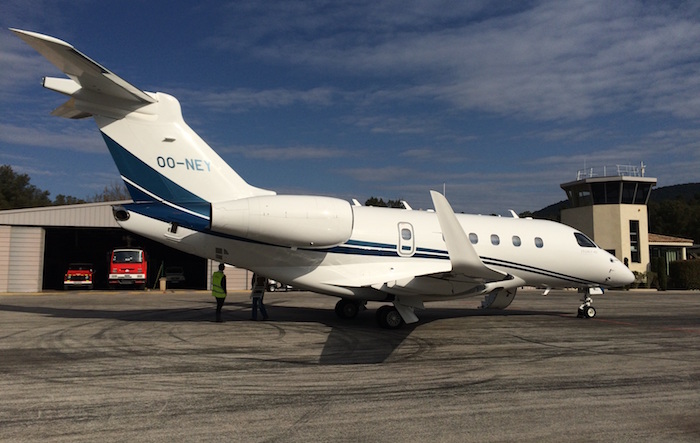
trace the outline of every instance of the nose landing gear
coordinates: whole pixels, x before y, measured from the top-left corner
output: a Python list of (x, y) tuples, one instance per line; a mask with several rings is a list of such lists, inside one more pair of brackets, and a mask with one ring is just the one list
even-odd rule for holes
[(578, 307), (578, 318), (592, 318), (596, 316), (596, 309), (592, 305), (593, 301), (591, 295), (603, 295), (603, 288), (595, 287), (593, 288), (587, 288), (578, 290), (583, 294), (581, 300), (582, 304)]

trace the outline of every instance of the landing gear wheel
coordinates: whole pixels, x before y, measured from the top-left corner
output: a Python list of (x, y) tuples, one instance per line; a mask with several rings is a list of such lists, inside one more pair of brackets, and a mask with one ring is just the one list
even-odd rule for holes
[(358, 313), (360, 308), (360, 304), (358, 301), (346, 299), (342, 299), (337, 302), (335, 307), (335, 311), (337, 315), (341, 318), (346, 319), (351, 319), (356, 317)]
[(584, 308), (583, 313), (586, 319), (587, 318), (591, 318), (595, 317), (596, 313), (596, 311), (594, 307), (590, 306), (586, 307), (588, 308)]
[(583, 294), (581, 300), (581, 304), (578, 309), (578, 318), (586, 318), (588, 319), (596, 317), (596, 309), (592, 305), (593, 300), (590, 295), (593, 290), (589, 288), (581, 291)]
[(397, 329), (401, 328), (404, 324), (404, 320), (394, 306), (384, 305), (377, 310), (376, 314), (376, 318), (378, 323), (380, 327), (388, 329)]

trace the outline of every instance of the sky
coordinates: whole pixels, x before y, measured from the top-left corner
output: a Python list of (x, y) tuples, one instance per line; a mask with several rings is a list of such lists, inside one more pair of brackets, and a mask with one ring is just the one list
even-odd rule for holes
[(415, 209), (432, 207), (429, 190), (444, 190), (456, 212), (508, 214), (508, 210), (534, 211), (566, 198), (559, 184), (574, 181), (578, 170), (645, 163), (647, 176), (658, 178), (658, 187), (700, 181), (700, 2), (615, 0), (497, 1), (417, 1), (403, 0), (313, 1), (261, 0), (176, 2), (169, 1), (3, 0), (0, 11), (0, 162), (30, 176), (34, 185), (51, 193), (86, 198), (121, 180), (92, 119), (69, 120), (48, 115), (67, 98), (39, 86), (43, 76), (63, 77), (62, 73), (8, 30), (11, 26), (60, 38), (142, 90), (167, 92), (180, 100), (186, 122), (249, 183), (284, 194), (317, 194), (364, 201), (371, 196), (406, 200)]

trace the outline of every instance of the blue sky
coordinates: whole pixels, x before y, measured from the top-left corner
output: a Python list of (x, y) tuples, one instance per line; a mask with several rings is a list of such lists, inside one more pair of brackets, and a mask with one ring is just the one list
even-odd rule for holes
[(455, 211), (506, 214), (508, 210), (536, 210), (565, 198), (558, 184), (574, 180), (580, 168), (645, 162), (647, 176), (657, 177), (660, 186), (700, 181), (700, 2), (615, 0), (500, 1), (232, 1), (167, 2), (163, 1), (24, 1), (4, 0), (0, 7), (0, 162), (31, 176), (33, 184), (52, 193), (86, 198), (120, 178), (92, 120), (71, 121), (48, 115), (66, 99), (39, 86), (42, 76), (62, 76), (59, 71), (6, 29), (11, 26), (59, 37), (142, 90), (169, 92), (180, 100), (186, 121), (249, 183), (285, 194), (319, 194), (363, 201), (372, 196), (406, 199), (414, 208), (431, 208), (429, 190), (444, 188)]

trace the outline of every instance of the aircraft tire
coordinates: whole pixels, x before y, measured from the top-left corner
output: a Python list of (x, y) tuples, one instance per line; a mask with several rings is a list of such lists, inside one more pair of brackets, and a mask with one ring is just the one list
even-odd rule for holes
[(335, 307), (335, 311), (337, 315), (341, 318), (346, 319), (350, 319), (355, 318), (358, 314), (360, 306), (359, 302), (352, 300), (346, 299), (342, 299), (337, 302)]
[(594, 318), (596, 314), (596, 311), (594, 307), (590, 306), (584, 309), (584, 314), (586, 318)]
[(404, 324), (404, 320), (394, 306), (387, 305), (383, 305), (377, 310), (376, 314), (376, 318), (378, 323), (380, 327), (387, 329), (397, 329), (401, 328)]

